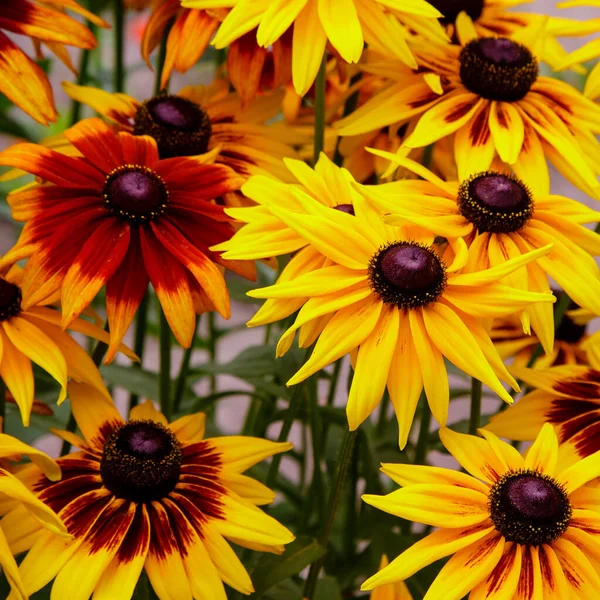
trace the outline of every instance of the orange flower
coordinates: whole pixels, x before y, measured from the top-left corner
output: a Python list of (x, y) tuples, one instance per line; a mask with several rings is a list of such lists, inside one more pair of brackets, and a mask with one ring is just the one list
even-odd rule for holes
[(68, 45), (86, 49), (93, 49), (96, 45), (95, 37), (88, 28), (60, 10), (68, 9), (81, 14), (99, 26), (106, 26), (104, 21), (82, 8), (73, 0), (39, 0), (35, 2), (28, 0), (12, 0), (2, 3), (0, 18), (0, 91), (35, 120), (45, 125), (56, 120), (57, 115), (50, 83), (44, 71), (32, 60), (2, 30), (28, 36), (36, 43), (43, 43), (70, 67), (70, 61), (63, 45)]
[(233, 171), (222, 165), (207, 164), (207, 157), (182, 157), (160, 160), (155, 140), (147, 136), (136, 136), (123, 132), (116, 134), (101, 119), (88, 119), (67, 131), (65, 136), (81, 153), (82, 157), (69, 157), (39, 145), (20, 144), (0, 153), (0, 163), (23, 169), (49, 183), (28, 186), (8, 196), (13, 218), (26, 224), (16, 245), (0, 263), (0, 267), (28, 257), (23, 283), (24, 308), (47, 301), (61, 289), (63, 327), (67, 327), (90, 303), (105, 284), (111, 341), (106, 361), (110, 363), (151, 281), (175, 336), (182, 346), (189, 347), (195, 331), (195, 313), (216, 309), (226, 319), (230, 314), (228, 291), (221, 271), (215, 263), (239, 270), (239, 264), (221, 260), (209, 247), (229, 239), (233, 232), (232, 220), (212, 200), (238, 188), (242, 181)]

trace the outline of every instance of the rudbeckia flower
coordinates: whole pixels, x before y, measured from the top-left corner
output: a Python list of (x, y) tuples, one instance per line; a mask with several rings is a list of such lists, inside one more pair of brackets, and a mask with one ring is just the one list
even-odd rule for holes
[[(551, 353), (537, 358), (535, 362), (535, 368), (544, 368), (565, 364), (570, 365), (581, 364), (588, 365), (592, 357), (600, 355), (600, 335), (588, 333), (588, 323), (595, 317), (589, 316), (588, 311), (580, 309), (575, 309), (567, 311), (555, 332), (554, 348)], [(521, 321), (517, 317), (510, 316), (494, 321), (491, 331), (490, 336), (502, 359), (513, 359), (512, 364), (516, 366), (525, 367), (529, 362), (535, 348), (539, 342), (538, 336), (524, 334)], [(578, 316), (583, 313), (584, 317)]]
[(414, 69), (417, 65), (407, 44), (408, 28), (412, 29), (443, 41), (445, 36), (436, 20), (442, 14), (425, 0), (348, 0), (332, 2), (328, 0), (282, 0), (276, 3), (269, 0), (181, 0), (182, 6), (197, 9), (232, 8), (220, 26), (213, 43), (218, 48), (224, 48), (245, 34), (257, 27), (256, 38), (259, 46), (267, 47), (275, 43), (293, 24), (292, 71), (294, 87), (301, 96), (305, 95), (315, 80), (328, 40), (345, 62), (354, 63), (360, 59), (365, 43), (377, 51), (396, 57)]
[(41, 531), (45, 531), (57, 539), (65, 541), (69, 538), (66, 527), (56, 513), (40, 500), (14, 475), (3, 466), (9, 467), (12, 459), (20, 460), (24, 456), (28, 457), (40, 472), (51, 481), (58, 481), (61, 476), (60, 467), (47, 455), (11, 436), (0, 433), (0, 459), (3, 465), (0, 469), (0, 500), (4, 508), (12, 512), (14, 518), (0, 520), (0, 565), (12, 589), (10, 597), (15, 600), (25, 600), (29, 597), (21, 578), (14, 556), (14, 549), (7, 541), (6, 534), (10, 537), (24, 533), (23, 522), (28, 521)]
[[(504, 262), (491, 269), (471, 274), (458, 274), (462, 259), (460, 243), (456, 248), (457, 255), (450, 266), (444, 259), (442, 249), (432, 245), (434, 237), (426, 231), (406, 230), (386, 225), (381, 214), (352, 189), (349, 173), (336, 169), (332, 183), (337, 183), (335, 201), (329, 207), (289, 185), (287, 195), (281, 194), (279, 184), (271, 186), (264, 178), (264, 206), (263, 234), (245, 235), (245, 226), (232, 238), (226, 255), (255, 257), (255, 251), (271, 233), (287, 243), (286, 252), (308, 244), (286, 267), (275, 285), (249, 292), (251, 297), (271, 299), (272, 303), (250, 322), (254, 325), (273, 322), (301, 307), (294, 324), (284, 333), (277, 346), (277, 356), (287, 353), (299, 328), (309, 324), (308, 340), (300, 338), (302, 345), (319, 338), (311, 357), (286, 384), (295, 385), (348, 353), (353, 353), (355, 373), (348, 400), (347, 411), (350, 428), (355, 430), (377, 406), (387, 385), (399, 422), (401, 447), (405, 446), (419, 395), (424, 387), (434, 416), (442, 425), (447, 421), (449, 394), (444, 356), (468, 374), (481, 380), (508, 402), (513, 402), (497, 377), (518, 388), (498, 356), (480, 319), (509, 314), (536, 302), (554, 302), (552, 294), (527, 292), (502, 285), (499, 281), (550, 250), (549, 246)], [(307, 166), (300, 174), (311, 189), (318, 190), (319, 179)], [(278, 220), (282, 225), (270, 225)]]
[[(0, 275), (0, 375), (19, 408), (24, 426), (28, 426), (34, 402), (35, 384), (32, 363), (38, 365), (55, 379), (61, 388), (58, 400), (59, 404), (65, 399), (68, 377), (88, 384), (107, 397), (109, 395), (96, 366), (82, 347), (72, 339), (70, 335), (61, 329), (61, 313), (47, 307), (27, 303), (22, 291), (22, 270), (15, 265), (4, 276)], [(90, 322), (75, 318), (69, 326), (72, 330), (108, 343), (109, 337), (107, 333)], [(125, 354), (135, 359), (135, 355), (125, 348), (121, 347)]]
[(247, 268), (221, 259), (207, 247), (229, 238), (233, 232), (232, 222), (212, 200), (239, 187), (241, 178), (224, 165), (205, 164), (206, 157), (159, 159), (157, 143), (150, 136), (136, 136), (123, 132), (116, 134), (100, 119), (88, 119), (65, 132), (68, 141), (81, 152), (82, 157), (69, 157), (35, 144), (19, 144), (0, 153), (0, 163), (22, 169), (41, 178), (46, 184), (36, 184), (8, 195), (13, 217), (26, 224), (16, 245), (0, 262), (5, 265), (29, 256), (22, 284), (25, 311), (35, 304), (47, 302), (60, 290), (63, 319), (62, 326), (67, 328), (90, 303), (105, 284), (110, 332), (110, 346), (105, 361), (111, 361), (151, 281), (175, 337), (185, 348), (190, 346), (196, 326), (195, 313), (215, 309), (226, 318), (230, 316), (229, 295), (219, 264), (245, 273)]
[[(370, 596), (370, 600), (413, 600), (413, 598), (405, 583), (403, 582), (397, 582), (391, 584), (382, 586), (373, 590)], [(388, 566), (389, 561), (386, 555), (383, 554), (380, 565), (380, 570)]]
[[(196, 64), (205, 51), (213, 35), (220, 23), (219, 17), (224, 18), (227, 11), (220, 10), (214, 11), (192, 10), (182, 8), (179, 0), (155, 0), (152, 6), (152, 12), (143, 34), (141, 48), (141, 54), (151, 69), (150, 56), (160, 44), (165, 34), (167, 34), (166, 51), (165, 60), (161, 77), (161, 89), (165, 88), (174, 69), (183, 74)], [(169, 24), (171, 24), (170, 31), (166, 31)]]
[(533, 440), (545, 423), (550, 423), (555, 427), (560, 443), (559, 457), (562, 464), (571, 464), (600, 450), (600, 379), (599, 362), (592, 366), (576, 365), (563, 365), (545, 369), (528, 369), (521, 367), (511, 367), (511, 372), (534, 390), (519, 399), (509, 411), (502, 412), (492, 417), (486, 428), (497, 435), (511, 439), (523, 441)]
[[(382, 212), (389, 213), (388, 221), (396, 225), (408, 222), (427, 228), (437, 235), (464, 239), (469, 247), (469, 258), (465, 270), (474, 271), (502, 264), (507, 259), (553, 243), (552, 251), (511, 276), (505, 283), (521, 289), (542, 292), (550, 292), (549, 277), (555, 280), (577, 304), (600, 315), (600, 272), (593, 256), (600, 255), (600, 236), (582, 225), (600, 220), (600, 213), (566, 197), (550, 194), (549, 181), (538, 173), (530, 172), (524, 165), (514, 165), (515, 171), (524, 175), (524, 181), (509, 173), (495, 170), (477, 172), (460, 182), (444, 182), (418, 163), (376, 150), (376, 155), (388, 157), (393, 164), (413, 171), (426, 180), (404, 180), (378, 186), (364, 187), (362, 191)], [(552, 352), (554, 329), (552, 306), (534, 305), (523, 314), (524, 331), (529, 331), (530, 322), (548, 354)], [(470, 165), (466, 163), (459, 171), (468, 169)]]
[[(529, 27), (540, 29), (544, 38), (541, 59), (555, 69), (565, 60), (567, 53), (556, 38), (565, 36), (574, 37), (585, 36), (600, 30), (600, 19), (579, 20), (513, 10), (517, 5), (526, 3), (512, 0), (431, 0), (431, 4), (437, 8), (444, 16), (441, 20), (450, 38), (456, 36), (459, 40), (471, 34), (473, 27), (479, 37), (511, 37), (520, 30)], [(579, 67), (578, 72), (586, 72)]]
[[(600, 145), (594, 136), (600, 129), (600, 108), (571, 86), (559, 80), (538, 75), (538, 61), (530, 47), (510, 38), (479, 38), (474, 33), (463, 46), (412, 43), (422, 71), (408, 76), (397, 61), (384, 61), (376, 65), (379, 75), (388, 77), (389, 85), (363, 106), (334, 125), (342, 136), (361, 134), (385, 126), (403, 122), (420, 115), (414, 130), (404, 143), (407, 148), (423, 147), (454, 134), (454, 153), (461, 176), (489, 169), (496, 155), (505, 163), (527, 169), (544, 180), (548, 178), (547, 157), (565, 177), (590, 195), (597, 195), (599, 183), (596, 176), (600, 171)], [(526, 41), (540, 32), (527, 30), (521, 32), (520, 40)], [(460, 170), (465, 166), (471, 167), (468, 174)]]
[(96, 47), (96, 39), (88, 28), (63, 12), (68, 9), (85, 16), (85, 18), (100, 26), (108, 26), (103, 21), (77, 4), (76, 0), (11, 0), (3, 3), (0, 27), (0, 91), (11, 101), (38, 122), (47, 125), (57, 119), (53, 95), (49, 80), (43, 70), (23, 52), (21, 48), (5, 34), (2, 30), (30, 37), (36, 43), (43, 43), (70, 67), (70, 61), (64, 45), (87, 49)]
[(229, 92), (229, 83), (223, 79), (214, 81), (210, 86), (192, 86), (183, 88), (175, 95), (162, 95), (140, 102), (125, 94), (113, 94), (97, 88), (81, 86), (65, 82), (64, 89), (73, 99), (88, 105), (117, 126), (120, 131), (126, 131), (138, 135), (148, 135), (154, 138), (158, 146), (160, 158), (198, 155), (209, 151), (215, 153), (214, 162), (229, 166), (239, 175), (245, 178), (252, 174), (270, 174), (276, 177), (289, 177), (280, 157), (296, 155), (291, 145), (294, 140), (309, 141), (306, 136), (299, 137), (292, 129), (267, 126), (266, 122), (274, 118), (280, 110), (281, 96), (276, 94), (259, 98), (246, 110), (242, 110), (239, 95)]
[(597, 540), (595, 534), (600, 513), (598, 502), (590, 500), (585, 485), (600, 474), (600, 452), (563, 471), (557, 467), (558, 441), (551, 425), (546, 424), (525, 457), (489, 432), (479, 430), (485, 439), (444, 429), (439, 433), (443, 444), (467, 473), (437, 467), (397, 464), (383, 464), (382, 471), (403, 487), (385, 496), (363, 495), (364, 502), (393, 515), (439, 528), (407, 549), (386, 567), (363, 584), (365, 590), (405, 579), (439, 559), (450, 556), (422, 600), (459, 600), (468, 594), (470, 600), (498, 600), (596, 598), (600, 592), (600, 576), (597, 570)]
[[(571, 68), (578, 63), (600, 58), (600, 37), (596, 37), (572, 52), (563, 60), (559, 67), (563, 69), (567, 68)], [(584, 89), (584, 93), (588, 98), (597, 99), (600, 95), (600, 63), (596, 63), (587, 77)], [(600, 8), (600, 0), (570, 0), (558, 4), (558, 8), (585, 7), (587, 10)], [(586, 21), (577, 21), (583, 25), (587, 22)], [(597, 21), (597, 19), (587, 19), (591, 21)]]
[[(280, 553), (283, 545), (295, 540), (292, 533), (257, 507), (274, 501), (275, 493), (242, 472), (268, 457), (289, 450), (293, 444), (239, 436), (204, 439), (204, 414), (187, 415), (171, 423), (148, 402), (135, 407), (126, 422), (121, 418), (113, 403), (87, 386), (73, 383), (68, 389), (74, 415), (85, 440), (69, 432), (56, 432), (80, 450), (57, 460), (64, 474), (59, 482), (51, 481), (34, 467), (19, 474), (40, 500), (61, 517), (74, 539), (67, 541), (41, 529), (29, 518), (7, 532), (8, 543), (27, 553), (19, 569), (25, 588), (30, 595), (54, 579), (52, 597), (87, 600), (93, 593), (95, 600), (130, 600), (143, 569), (160, 600), (227, 600), (223, 582), (247, 595), (254, 590), (249, 576), (227, 540), (248, 548)], [(2, 520), (14, 523), (16, 516), (11, 511)]]

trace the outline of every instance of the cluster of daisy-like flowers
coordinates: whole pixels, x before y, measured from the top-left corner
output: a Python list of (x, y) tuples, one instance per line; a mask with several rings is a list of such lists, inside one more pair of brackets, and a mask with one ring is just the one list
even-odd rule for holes
[[(552, 72), (587, 73), (585, 62), (600, 55), (596, 38), (569, 54), (556, 38), (598, 35), (600, 17), (581, 21), (514, 10), (515, 0), (118, 0), (110, 18), (99, 0), (11, 0), (0, 8), (0, 30), (31, 37), (40, 60), (42, 44), (74, 71), (67, 45), (83, 49), (78, 82), (62, 82), (73, 106), (71, 123), (38, 142), (19, 141), (0, 152), (1, 182), (34, 178), (6, 196), (12, 219), (22, 225), (17, 242), (0, 259), (0, 424), (6, 433), (5, 401), (16, 403), (24, 427), (48, 405), (35, 399), (39, 389), (57, 389), (58, 404), (69, 399), (71, 414), (65, 429), (53, 428), (65, 448), (57, 460), (0, 431), (0, 563), (11, 589), (8, 600), (22, 600), (50, 585), (51, 600), (127, 600), (153, 592), (160, 600), (225, 600), (237, 593), (261, 596), (287, 577), (292, 588), (271, 593), (310, 600), (328, 593), (318, 576), (344, 562), (331, 539), (348, 469), (353, 473), (345, 527), (350, 538), (342, 596), (372, 590), (372, 600), (574, 600), (600, 597), (600, 337), (586, 328), (600, 312), (600, 234), (587, 226), (600, 222), (600, 142), (600, 69), (593, 65), (582, 92)], [(215, 387), (217, 330), (199, 343), (198, 315), (232, 317), (231, 281), (259, 279), (268, 285), (251, 287), (246, 296), (265, 301), (247, 324), (279, 336), (270, 364), (299, 346), (308, 352), (285, 378), (277, 367), (254, 377), (269, 380), (268, 394), (254, 394), (242, 436), (220, 436), (214, 420), (198, 410), (225, 397)], [(47, 74), (12, 38), (0, 31), (0, 92), (37, 122), (47, 126), (59, 117)], [(402, 488), (393, 492), (379, 475), (365, 481), (363, 502), (400, 519), (380, 521), (401, 538), (390, 563), (378, 529), (355, 531), (360, 468), (373, 461), (366, 439), (356, 437), (377, 410), (377, 436), (386, 426), (388, 402), (394, 410), (394, 457), (380, 469)], [(153, 323), (160, 336), (160, 376), (133, 365), (116, 367), (137, 376), (126, 419), (117, 409), (99, 366), (111, 364), (119, 354), (140, 363)], [(139, 57), (157, 72), (154, 91), (137, 85), (135, 97), (125, 93), (124, 23), (131, 11), (147, 10)], [(321, 464), (330, 425), (320, 414), (333, 415), (341, 363), (349, 355), (350, 369), (338, 465)], [(111, 25), (115, 30), (115, 86), (87, 85), (95, 34)], [(194, 348), (205, 345), (211, 353), (212, 390), (198, 405), (181, 404)], [(311, 432), (312, 481), (306, 485), (307, 433), (302, 444), (300, 484), (277, 473), (295, 421)], [(471, 378), (469, 435), (453, 431), (454, 378)], [(187, 74), (212, 51), (217, 73), (208, 84), (169, 90), (172, 73)], [(589, 205), (551, 192), (550, 165), (590, 200)], [(426, 465), (433, 443), (467, 471)], [(504, 401), (495, 414), (482, 416), (482, 384)], [(171, 334), (185, 352), (177, 382), (171, 379)], [(294, 501), (270, 515), (260, 508), (276, 499), (273, 487)], [(284, 555), (280, 561), (253, 564), (245, 549)], [(450, 556), (423, 585), (412, 586), (409, 578)], [(285, 549), (306, 526), (319, 533), (315, 541)], [(318, 377), (329, 381), (328, 407), (318, 401)], [(373, 556), (354, 571), (359, 540)], [(98, 341), (89, 354), (67, 330)], [(277, 441), (267, 440), (268, 424), (282, 421)], [(324, 483), (324, 465), (337, 474), (328, 491)], [(137, 403), (149, 380), (157, 395)], [(122, 343), (135, 324), (134, 350)], [(243, 473), (271, 457), (269, 469)], [(431, 415), (440, 426), (439, 435), (429, 433)], [(288, 402), (282, 415), (276, 411), (281, 395)], [(515, 446), (533, 441), (523, 456)], [(412, 426), (420, 404), (419, 433)], [(157, 319), (148, 307), (156, 297)]]

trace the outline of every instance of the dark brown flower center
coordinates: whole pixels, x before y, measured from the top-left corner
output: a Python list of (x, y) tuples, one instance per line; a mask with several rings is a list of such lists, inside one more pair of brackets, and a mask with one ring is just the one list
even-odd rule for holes
[(20, 288), (0, 277), (0, 322), (7, 320), (12, 317), (18, 315), (21, 311), (21, 303), (22, 297)]
[(136, 113), (133, 132), (137, 135), (150, 135), (156, 140), (160, 157), (165, 158), (180, 156), (191, 156), (201, 154), (207, 151), (212, 131), (210, 119), (206, 112), (197, 104), (179, 96), (166, 95), (152, 98), (140, 106)]
[(440, 21), (445, 24), (454, 23), (459, 13), (464, 11), (475, 21), (481, 16), (484, 4), (484, 0), (429, 0), (429, 3), (439, 10), (444, 16)]
[(443, 292), (446, 282), (445, 268), (437, 254), (432, 248), (411, 242), (396, 242), (381, 248), (372, 258), (369, 267), (369, 275), (371, 287), (381, 298), (384, 302), (392, 304), (402, 308), (414, 308), (427, 305), (437, 300)]
[(352, 204), (346, 203), (344, 204), (340, 204), (336, 206), (333, 207), (334, 209), (339, 211), (350, 215), (355, 216), (355, 212), (354, 207)]
[(477, 227), (480, 232), (503, 233), (513, 232), (523, 228), (532, 216), (534, 207), (531, 194), (526, 186), (514, 176), (495, 172), (487, 172), (474, 175), (460, 185), (457, 201), (459, 210), (464, 217)]
[(101, 474), (104, 485), (117, 497), (136, 502), (151, 502), (167, 496), (174, 488), (179, 478), (182, 454), (181, 445), (172, 432), (161, 424), (150, 420), (135, 420), (128, 422), (113, 432), (105, 445), (101, 461)]
[(472, 92), (486, 99), (511, 102), (522, 99), (528, 92), (538, 77), (538, 62), (527, 48), (506, 38), (481, 38), (469, 42), (462, 50), (460, 54), (460, 75), (463, 85)]
[(562, 486), (551, 477), (536, 471), (524, 470), (524, 471), (506, 473), (492, 489), (490, 495), (490, 508), (491, 518), (496, 528), (507, 540), (521, 544), (539, 545), (551, 543), (557, 539), (567, 530), (572, 514), (572, 508), (568, 495)]
[(162, 178), (149, 168), (137, 165), (125, 165), (114, 170), (107, 176), (103, 190), (103, 195), (105, 203), (110, 210), (119, 216), (135, 223), (141, 223), (154, 219), (163, 213), (168, 203), (168, 191)]

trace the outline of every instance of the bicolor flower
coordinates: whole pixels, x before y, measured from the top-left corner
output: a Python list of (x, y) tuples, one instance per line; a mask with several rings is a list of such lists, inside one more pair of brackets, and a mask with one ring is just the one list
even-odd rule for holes
[(22, 284), (25, 311), (35, 304), (47, 302), (60, 291), (64, 327), (68, 327), (106, 284), (107, 312), (111, 341), (106, 361), (111, 361), (151, 281), (174, 335), (183, 346), (190, 347), (196, 325), (195, 313), (216, 310), (227, 319), (230, 314), (229, 295), (220, 266), (228, 267), (248, 275), (247, 266), (224, 261), (207, 247), (229, 238), (233, 232), (231, 220), (213, 200), (238, 188), (242, 180), (225, 165), (206, 164), (210, 156), (160, 159), (157, 143), (150, 136), (136, 136), (123, 132), (116, 134), (99, 118), (84, 120), (64, 133), (82, 156), (69, 157), (39, 145), (25, 144), (16, 145), (0, 153), (0, 163), (25, 170), (47, 182), (24, 188), (9, 195), (13, 218), (26, 223), (16, 245), (1, 261), (5, 265), (29, 256)]
[(600, 576), (597, 565), (598, 543), (596, 536), (600, 507), (594, 494), (589, 495), (586, 484), (600, 475), (600, 453), (595, 454), (564, 470), (557, 467), (558, 440), (551, 425), (546, 424), (525, 457), (489, 432), (479, 430), (485, 439), (444, 429), (439, 433), (443, 443), (467, 473), (437, 467), (403, 464), (384, 464), (381, 469), (402, 488), (385, 496), (365, 495), (362, 500), (375, 507), (396, 516), (438, 528), (402, 553), (385, 568), (362, 584), (368, 590), (405, 579), (439, 559), (450, 556), (422, 600), (459, 600), (468, 594), (470, 600), (501, 600), (595, 598), (600, 594)]
[(51, 481), (36, 467), (19, 472), (19, 476), (45, 505), (61, 517), (73, 539), (67, 541), (41, 528), (31, 519), (21, 517), (17, 528), (15, 511), (9, 512), (1, 522), (14, 524), (7, 531), (7, 540), (15, 552), (28, 551), (19, 568), (23, 584), (29, 595), (53, 581), (52, 597), (87, 600), (93, 593), (95, 600), (130, 600), (143, 569), (160, 600), (227, 600), (223, 582), (246, 595), (254, 590), (246, 570), (227, 540), (248, 548), (280, 553), (283, 545), (294, 540), (292, 533), (257, 507), (273, 501), (275, 494), (259, 482), (242, 474), (245, 470), (268, 457), (290, 449), (292, 444), (240, 436), (204, 439), (204, 414), (187, 415), (170, 424), (149, 402), (134, 407), (128, 421), (123, 420), (112, 402), (84, 384), (72, 384), (69, 389), (73, 412), (84, 439), (70, 432), (56, 432), (80, 450), (57, 460), (64, 474), (60, 482)]
[(89, 50), (96, 46), (96, 39), (87, 27), (65, 13), (66, 8), (80, 14), (97, 25), (107, 27), (103, 20), (83, 8), (74, 0), (11, 0), (3, 3), (0, 25), (0, 90), (6, 97), (39, 123), (46, 125), (56, 120), (57, 116), (51, 85), (44, 71), (13, 41), (1, 30), (30, 37), (37, 46), (43, 43), (61, 60), (69, 67), (73, 68), (65, 45)]

